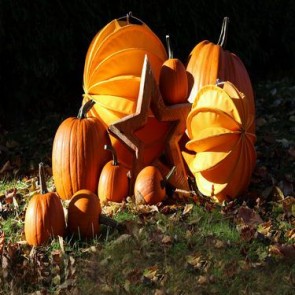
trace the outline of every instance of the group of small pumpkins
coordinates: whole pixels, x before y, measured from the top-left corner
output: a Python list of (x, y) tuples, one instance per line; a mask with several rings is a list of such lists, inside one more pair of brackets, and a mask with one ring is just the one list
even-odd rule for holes
[[(182, 153), (190, 174), (194, 176), (200, 192), (219, 201), (230, 198), (235, 198), (247, 188), (256, 160), (254, 145), (256, 139), (254, 121), (255, 112), (253, 91), (248, 74), (241, 60), (234, 54), (223, 48), (227, 32), (228, 18), (224, 18), (219, 43), (215, 44), (206, 40), (197, 44), (190, 54), (186, 67), (179, 59), (173, 57), (167, 37), (168, 55), (161, 41), (147, 25), (136, 19), (136, 23), (130, 23), (131, 13), (125, 18), (113, 20), (100, 30), (91, 43), (86, 56), (84, 72), (84, 98), (77, 117), (71, 117), (62, 122), (55, 134), (52, 151), (52, 170), (56, 193), (46, 191), (41, 164), (40, 169), (41, 192), (30, 200), (25, 217), (25, 233), (27, 242), (31, 245), (40, 245), (48, 241), (51, 236), (64, 236), (66, 232), (88, 238), (96, 235), (99, 230), (99, 218), (101, 207), (106, 201), (121, 202), (129, 195), (134, 193), (135, 199), (142, 200), (147, 204), (156, 204), (166, 198), (165, 179), (158, 169), (150, 164), (163, 152), (163, 144), (160, 139), (167, 131), (167, 126), (157, 121), (151, 114), (146, 125), (136, 132), (138, 137), (147, 142), (146, 166), (137, 176), (132, 189), (128, 176), (132, 154), (120, 141), (108, 132), (108, 126), (135, 111), (139, 89), (143, 59), (147, 55), (156, 81), (164, 101), (168, 105), (183, 103), (191, 103), (191, 110), (187, 118), (187, 134), (188, 140)], [(69, 201), (67, 223), (66, 227), (64, 212), (61, 200)], [(156, 133), (151, 130), (157, 130), (158, 137), (154, 138)]]

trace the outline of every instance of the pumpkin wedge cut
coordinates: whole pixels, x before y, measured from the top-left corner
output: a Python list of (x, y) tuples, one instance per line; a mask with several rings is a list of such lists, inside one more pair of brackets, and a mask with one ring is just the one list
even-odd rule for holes
[(185, 160), (190, 170), (194, 176), (199, 190), (203, 194), (215, 198), (220, 201), (237, 197), (247, 189), (253, 171), (256, 163), (256, 154), (254, 146), (256, 139), (253, 123), (253, 115), (249, 106), (251, 103), (244, 94), (239, 91), (235, 85), (230, 82), (224, 82), (217, 85), (211, 85), (203, 86), (197, 94), (190, 112), (187, 118), (187, 132), (189, 140), (186, 144), (186, 149), (195, 154), (182, 153)]
[(128, 48), (116, 52), (112, 54), (107, 57), (96, 66), (91, 73), (85, 84), (86, 92), (95, 83), (101, 81), (107, 80), (119, 76), (130, 75), (139, 77), (141, 76), (142, 66), (145, 55), (147, 55), (151, 64), (152, 69), (155, 76), (158, 81), (159, 79), (159, 75), (163, 60), (156, 55), (150, 52), (143, 48)]

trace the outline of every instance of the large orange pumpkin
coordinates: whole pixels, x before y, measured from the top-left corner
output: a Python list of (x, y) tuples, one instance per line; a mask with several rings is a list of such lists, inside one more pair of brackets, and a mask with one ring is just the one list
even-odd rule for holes
[[(129, 14), (127, 19), (115, 19), (109, 23), (99, 31), (92, 41), (87, 52), (84, 70), (84, 102), (92, 99), (96, 101), (95, 106), (90, 110), (89, 115), (97, 117), (103, 123), (106, 128), (116, 121), (135, 112), (136, 108), (143, 64), (145, 55), (147, 55), (155, 78), (158, 84), (161, 67), (163, 63), (167, 58), (167, 54), (165, 48), (160, 40), (148, 26), (144, 22), (130, 23), (131, 17)], [(167, 122), (158, 122), (150, 112), (147, 124), (142, 128), (135, 132), (136, 136), (146, 143), (145, 160), (146, 165), (156, 159), (164, 148), (163, 139), (169, 128)], [(132, 162), (132, 152), (125, 147), (119, 140), (110, 135), (112, 145), (117, 152), (118, 159), (120, 163), (130, 170)], [(157, 131), (157, 133), (150, 132), (154, 127)]]
[[(252, 86), (248, 73), (241, 59), (235, 54), (225, 49), (229, 19), (226, 16), (223, 21), (223, 24), (219, 40), (217, 44), (215, 44), (207, 40), (202, 41), (194, 47), (190, 54), (186, 69), (188, 73), (189, 86), (190, 92), (188, 100), (192, 103), (201, 87), (208, 84), (215, 84), (217, 79), (224, 81), (230, 81), (242, 92), (246, 95), (247, 99), (251, 102), (250, 105), (249, 114), (254, 115), (255, 111), (254, 104), (254, 98)], [(254, 132), (253, 128), (252, 132)]]
[(190, 139), (186, 145), (187, 149), (195, 152), (195, 156), (185, 157), (191, 171), (195, 177), (198, 188), (203, 195), (215, 197), (220, 201), (230, 198), (234, 198), (238, 196), (246, 190), (252, 173), (256, 163), (256, 155), (254, 145), (256, 137), (253, 131), (254, 117), (251, 112), (251, 101), (230, 82), (226, 82), (219, 85), (206, 85), (201, 88), (195, 98), (190, 112), (187, 118), (187, 131)]
[(110, 155), (104, 149), (104, 145), (110, 142), (106, 129), (98, 119), (94, 117), (85, 117), (86, 114), (93, 105), (94, 101), (90, 101), (82, 106), (77, 117), (70, 117), (63, 121), (56, 132), (53, 144), (52, 155), (52, 171), (54, 181), (58, 195), (64, 200), (71, 199), (74, 193), (81, 189), (88, 189), (93, 192), (97, 192), (97, 186), (99, 177), (101, 170), (105, 163), (111, 159)]
[(47, 191), (44, 173), (43, 163), (39, 163), (39, 170), (40, 193), (33, 196), (30, 200), (27, 207), (25, 217), (25, 223), (24, 227), (25, 237), (29, 245), (35, 246), (39, 246), (48, 242), (52, 238), (58, 236), (63, 236), (65, 233), (65, 218), (63, 208), (61, 202), (59, 198), (55, 193)]

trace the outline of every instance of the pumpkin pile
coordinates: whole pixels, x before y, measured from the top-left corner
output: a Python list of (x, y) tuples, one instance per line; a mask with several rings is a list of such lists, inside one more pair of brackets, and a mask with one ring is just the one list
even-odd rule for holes
[[(173, 57), (169, 35), (166, 36), (168, 54), (160, 39), (146, 24), (129, 13), (125, 17), (113, 20), (100, 30), (93, 39), (87, 52), (83, 76), (84, 93), (81, 107), (77, 117), (69, 117), (61, 123), (55, 134), (52, 151), (52, 170), (56, 193), (48, 193), (42, 180), (42, 167), (40, 167), (41, 192), (30, 200), (26, 214), (25, 227), (26, 238), (29, 244), (38, 245), (46, 242), (51, 237), (65, 234), (66, 226), (61, 200), (69, 203), (68, 209), (67, 230), (72, 234), (81, 238), (93, 237), (99, 230), (99, 218), (102, 206), (109, 201), (122, 202), (132, 193), (136, 203), (157, 204), (165, 199), (166, 195), (165, 187), (171, 175), (187, 162), (187, 178), (194, 177), (200, 193), (213, 198), (219, 202), (237, 197), (246, 191), (256, 160), (255, 147), (255, 110), (253, 90), (247, 70), (238, 56), (224, 49), (227, 37), (228, 18), (224, 18), (219, 41), (215, 44), (207, 40), (198, 43), (190, 53), (186, 66), (178, 59)], [(144, 157), (143, 164), (144, 168), (135, 175), (130, 172), (134, 166), (134, 154), (130, 147), (131, 139), (126, 136), (115, 136), (111, 126), (145, 110), (144, 124), (134, 129), (136, 137), (143, 143)], [(175, 131), (178, 158), (181, 163), (168, 163), (164, 161), (167, 142), (167, 134), (174, 135)], [(161, 119), (157, 111), (161, 109), (184, 113), (173, 121), (165, 116)], [(139, 103), (140, 92), (144, 92), (149, 104), (142, 108)], [(144, 70), (149, 71), (149, 80), (155, 88), (147, 90), (146, 78)], [(164, 173), (152, 163), (160, 163)], [(181, 128), (176, 128), (180, 120), (183, 124)], [(153, 107), (158, 101), (159, 109)], [(170, 171), (166, 178), (162, 175)], [(150, 107), (150, 100), (154, 104)]]

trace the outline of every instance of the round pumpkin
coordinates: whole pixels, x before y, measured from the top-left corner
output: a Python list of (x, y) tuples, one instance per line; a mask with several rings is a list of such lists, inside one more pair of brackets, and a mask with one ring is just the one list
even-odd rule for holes
[(195, 99), (190, 112), (187, 118), (187, 129), (189, 140), (186, 145), (187, 149), (194, 152), (194, 156), (186, 158), (189, 168), (195, 177), (198, 188), (202, 194), (216, 198), (220, 201), (235, 198), (246, 190), (256, 163), (256, 154), (254, 146), (256, 137), (253, 131), (254, 117), (251, 113), (251, 101), (230, 82), (225, 82), (218, 85), (207, 85), (202, 87), (199, 91)]
[(39, 246), (48, 242), (52, 238), (58, 236), (64, 236), (65, 232), (65, 218), (63, 209), (60, 198), (53, 192), (48, 192), (46, 185), (44, 173), (43, 163), (39, 163), (39, 170), (40, 193), (33, 196), (29, 201), (28, 206), (26, 210), (24, 227), (25, 237), (29, 245), (35, 246)]
[[(145, 56), (147, 55), (155, 78), (158, 84), (161, 67), (167, 58), (167, 53), (161, 41), (153, 31), (144, 23), (136, 19), (136, 23), (132, 23), (133, 17), (131, 14), (126, 19), (122, 18), (113, 20), (100, 30), (93, 39), (88, 49), (85, 62), (83, 81), (84, 94), (83, 103), (93, 99), (97, 102), (89, 112), (90, 115), (98, 118), (106, 128), (115, 122), (129, 115), (135, 113), (138, 99), (143, 64)], [(160, 155), (163, 149), (163, 141), (162, 139), (169, 130), (169, 125), (165, 122), (159, 122), (154, 116), (151, 111), (147, 123), (144, 127), (136, 131), (136, 136), (142, 140), (148, 148), (145, 151), (145, 157), (144, 161), (147, 166)], [(121, 164), (130, 169), (132, 165), (133, 155), (131, 151), (118, 139), (110, 135), (111, 143), (117, 154), (118, 159)], [(157, 133), (149, 132), (156, 127)]]
[(116, 152), (111, 146), (105, 145), (105, 149), (111, 151), (113, 158), (113, 160), (105, 164), (100, 175), (98, 186), (98, 195), (102, 204), (106, 202), (106, 201), (121, 202), (127, 197), (129, 189), (129, 181), (127, 175), (128, 169), (119, 164), (117, 159)]
[(72, 197), (68, 207), (68, 229), (69, 233), (81, 239), (92, 238), (98, 234), (100, 226), (99, 225), (99, 217), (101, 213), (101, 208), (99, 199), (97, 195), (86, 189), (83, 189), (76, 192)]
[(163, 201), (166, 195), (165, 182), (162, 175), (158, 169), (154, 166), (145, 166), (139, 173), (136, 178), (134, 186), (134, 191), (135, 199), (137, 203), (145, 203), (150, 205), (159, 203)]
[[(218, 79), (222, 81), (228, 81), (234, 84), (241, 92), (245, 94), (250, 103), (249, 106), (250, 107), (249, 112), (251, 115), (255, 115), (254, 98), (253, 90), (249, 75), (245, 66), (240, 58), (235, 54), (225, 49), (227, 37), (229, 17), (224, 17), (221, 33), (217, 45), (207, 40), (202, 41), (196, 45), (190, 53), (188, 62), (186, 68), (188, 74), (189, 90), (190, 92), (188, 100), (189, 102), (193, 103), (198, 92), (202, 86), (210, 84), (215, 84)], [(254, 129), (250, 131), (254, 132)]]
[(159, 85), (160, 91), (164, 101), (169, 105), (180, 103), (184, 103), (187, 102), (188, 94), (188, 85), (186, 69), (181, 60), (177, 58), (173, 58), (173, 54), (171, 50), (170, 43), (170, 39), (168, 34), (166, 38), (168, 50), (168, 58), (163, 64), (161, 68), (159, 81)]
[(96, 193), (100, 173), (102, 168), (106, 162), (110, 160), (110, 155), (104, 149), (104, 145), (110, 143), (106, 128), (102, 124), (96, 117), (86, 117), (85, 115), (93, 105), (94, 101), (90, 101), (82, 106), (77, 117), (70, 117), (63, 121), (57, 130), (54, 139), (52, 151), (52, 171), (54, 181), (58, 195), (64, 200), (70, 200), (74, 193), (81, 189), (88, 189)]

